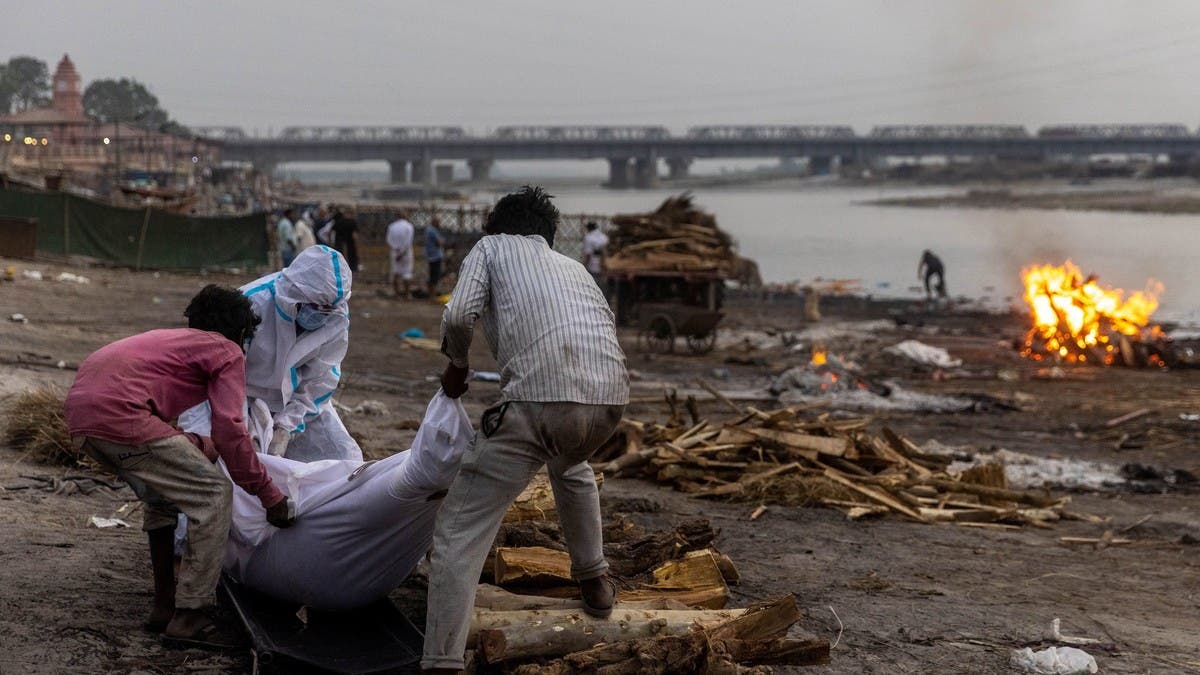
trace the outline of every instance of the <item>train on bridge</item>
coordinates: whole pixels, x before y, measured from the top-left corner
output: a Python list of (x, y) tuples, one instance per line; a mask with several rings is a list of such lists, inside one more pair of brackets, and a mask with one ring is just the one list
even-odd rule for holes
[(506, 125), (480, 132), (453, 125), (346, 126), (342, 125), (290, 126), (268, 136), (255, 135), (235, 126), (193, 127), (195, 136), (218, 142), (224, 159), (251, 163), (264, 170), (285, 162), (322, 162), (387, 161), (393, 183), (436, 183), (434, 162), (467, 162), (473, 181), (487, 181), (495, 161), (534, 160), (602, 160), (608, 162), (610, 187), (652, 187), (657, 184), (660, 164), (666, 165), (670, 179), (683, 178), (696, 159), (805, 158), (815, 172), (829, 172), (836, 163), (863, 165), (888, 157), (987, 157), (1036, 161), (1062, 157), (1084, 158), (1102, 155), (1145, 155), (1168, 158), (1172, 164), (1184, 166), (1200, 155), (1200, 131), (1177, 124), (1051, 124), (1032, 131), (1021, 125), (993, 124), (916, 124), (875, 126), (862, 135), (849, 125), (702, 125), (674, 133), (662, 125)]
[(239, 126), (195, 126), (190, 129), (195, 136), (219, 141), (286, 140), (322, 142), (370, 141), (469, 141), (488, 140), (522, 142), (715, 140), (838, 139), (940, 140), (1054, 138), (1131, 139), (1200, 137), (1200, 128), (1193, 132), (1185, 124), (1055, 124), (1041, 127), (1034, 134), (1022, 125), (877, 125), (862, 136), (848, 125), (771, 125), (711, 125), (690, 127), (681, 135), (672, 134), (665, 126), (629, 125), (519, 125), (501, 126), (484, 133), (474, 133), (460, 126), (290, 126), (273, 135), (264, 136), (248, 133)]

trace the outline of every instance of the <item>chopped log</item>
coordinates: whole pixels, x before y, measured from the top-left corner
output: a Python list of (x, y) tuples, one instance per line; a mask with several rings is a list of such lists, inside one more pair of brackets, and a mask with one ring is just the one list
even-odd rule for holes
[(534, 546), (515, 548), (504, 547), (497, 549), (495, 560), (494, 577), (497, 584), (503, 586), (552, 586), (572, 584), (570, 557), (566, 552), (543, 547)]
[(719, 486), (700, 493), (700, 496), (711, 497), (735, 495), (741, 493), (747, 485), (793, 471), (801, 468), (800, 463), (792, 462), (764, 472), (745, 476), (737, 482)]
[(549, 476), (545, 473), (538, 473), (525, 489), (521, 493), (505, 515), (504, 522), (512, 522), (526, 520), (557, 520), (557, 514), (552, 489), (549, 482)]
[(1142, 408), (1108, 420), (1104, 424), (1104, 428), (1112, 428), (1150, 414), (1153, 412), (1150, 408)]
[(805, 637), (784, 638), (788, 630), (800, 617), (792, 595), (748, 608), (741, 616), (707, 629), (698, 629), (686, 635), (649, 638), (606, 644), (568, 655), (544, 665), (525, 665), (513, 671), (523, 675), (565, 675), (579, 673), (603, 673), (610, 675), (699, 672), (720, 673), (746, 672), (736, 665), (739, 656), (750, 662), (782, 662), (794, 665), (825, 663), (829, 657), (829, 642)]
[(748, 432), (758, 438), (775, 443), (787, 449), (797, 449), (803, 451), (815, 451), (822, 454), (838, 457), (854, 456), (853, 443), (847, 438), (843, 437), (837, 438), (824, 437), (792, 432), (768, 429), (752, 429)]
[(653, 582), (629, 591), (619, 591), (618, 600), (642, 601), (663, 598), (678, 600), (690, 606), (717, 609), (723, 608), (728, 600), (729, 590), (712, 551), (708, 549), (689, 553), (679, 560), (669, 561), (655, 569), (652, 574)]
[(651, 533), (625, 542), (613, 542), (605, 544), (605, 551), (612, 573), (618, 576), (627, 578), (642, 574), (651, 569), (681, 555), (709, 547), (718, 535), (708, 519), (695, 519), (681, 523), (672, 531)]
[[(583, 605), (577, 593), (573, 597), (563, 598), (533, 595), (523, 595), (510, 592), (490, 584), (480, 584), (477, 588), (475, 606), (476, 610), (507, 611), (530, 610), (536, 609), (573, 610), (582, 609)], [(688, 610), (688, 605), (669, 599), (657, 599), (646, 601), (621, 601), (621, 608), (626, 609), (661, 610)]]
[(916, 520), (923, 522), (927, 522), (926, 518), (916, 511), (899, 501), (891, 495), (878, 488), (861, 485), (847, 478), (832, 468), (825, 470), (825, 476), (876, 501)]
[(973, 484), (945, 479), (927, 478), (916, 482), (915, 484), (925, 484), (947, 492), (961, 492), (995, 500), (1022, 503), (1040, 507), (1052, 507), (1060, 504), (1061, 500), (1032, 493)]
[(609, 619), (595, 619), (578, 610), (541, 610), (494, 612), (484, 611), (475, 613), (468, 645), (477, 637), (481, 655), (488, 664), (542, 657), (557, 657), (591, 648), (598, 644), (653, 637), (690, 634), (695, 627), (709, 627), (742, 615), (746, 610), (637, 610), (618, 605)]

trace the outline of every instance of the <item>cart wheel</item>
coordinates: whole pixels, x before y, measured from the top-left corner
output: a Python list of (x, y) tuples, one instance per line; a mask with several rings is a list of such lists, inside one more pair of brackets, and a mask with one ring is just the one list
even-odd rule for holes
[(650, 319), (642, 334), (642, 338), (645, 342), (648, 350), (664, 353), (669, 353), (673, 352), (675, 337), (675, 326), (669, 317), (663, 314), (659, 314)]
[(706, 334), (699, 336), (690, 335), (686, 336), (686, 340), (689, 350), (696, 355), (705, 354), (711, 351), (715, 347), (717, 334), (715, 329)]

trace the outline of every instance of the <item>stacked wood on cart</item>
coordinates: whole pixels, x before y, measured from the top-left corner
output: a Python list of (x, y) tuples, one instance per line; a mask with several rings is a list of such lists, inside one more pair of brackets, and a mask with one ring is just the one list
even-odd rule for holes
[(1043, 492), (1008, 489), (1003, 465), (991, 464), (951, 473), (952, 456), (925, 453), (916, 444), (885, 427), (877, 434), (870, 431), (871, 418), (836, 418), (827, 413), (809, 417), (796, 407), (765, 411), (750, 407), (730, 422), (718, 425), (701, 419), (686, 425), (677, 413), (664, 425), (625, 419), (613, 441), (594, 458), (596, 471), (609, 476), (641, 476), (700, 497), (752, 502), (761, 505), (753, 517), (757, 518), (768, 503), (838, 508), (854, 519), (891, 513), (923, 523), (946, 522), (972, 527), (1007, 529), (1028, 525), (1043, 527), (1063, 518), (1092, 519), (1068, 510), (1069, 497), (1056, 497)]
[(736, 278), (748, 265), (737, 255), (732, 237), (719, 228), (713, 215), (696, 207), (689, 194), (666, 199), (653, 213), (616, 215), (612, 218), (613, 228), (609, 233), (605, 273), (608, 293), (620, 324), (639, 328), (643, 349), (668, 353), (673, 351), (677, 337), (682, 337), (692, 353), (707, 353), (715, 344), (725, 280)]
[(470, 642), (482, 664), (511, 672), (537, 674), (597, 673), (749, 672), (749, 667), (770, 664), (806, 665), (828, 662), (829, 642), (804, 632), (798, 625), (802, 615), (791, 595), (736, 609), (728, 608), (731, 587), (740, 581), (735, 564), (712, 545), (718, 533), (705, 518), (688, 521), (669, 531), (650, 531), (621, 516), (607, 523), (604, 534), (605, 552), (613, 579), (618, 585), (618, 603), (610, 619), (594, 619), (583, 613), (548, 483), (543, 474), (523, 493), (509, 513), (496, 540), (477, 597)]

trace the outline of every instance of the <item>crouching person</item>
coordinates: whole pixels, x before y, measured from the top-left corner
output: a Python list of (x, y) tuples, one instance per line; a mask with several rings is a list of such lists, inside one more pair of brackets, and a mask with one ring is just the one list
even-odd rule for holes
[(475, 324), (479, 321), (501, 371), (501, 403), (485, 411), (473, 448), (468, 451), (438, 516), (435, 532), (422, 669), (453, 673), (461, 670), (478, 577), (505, 512), (541, 467), (547, 465), (561, 525), (570, 555), (572, 576), (579, 584), (586, 613), (599, 617), (611, 615), (616, 589), (606, 576), (608, 567), (602, 548), (601, 516), (595, 477), (587, 459), (613, 435), (628, 400), (628, 375), (608, 304), (587, 270), (578, 262), (552, 250), (559, 213), (541, 189), (527, 187), (500, 200), (487, 219), (484, 236), (464, 259), (457, 284), (442, 319), (442, 349), (450, 359), (441, 383), (447, 396), (458, 397), (466, 390), (469, 348)]
[[(144, 504), (144, 529), (148, 532), (154, 581), (154, 604), (145, 628), (178, 640), (204, 640), (215, 628), (204, 610), (213, 604), (231, 519), (232, 484), (215, 462), (220, 457), (234, 482), (261, 501), (272, 525), (283, 528), (290, 524), (288, 500), (273, 483), (258, 460), (242, 418), (245, 399), (245, 363), (242, 346), (259, 324), (247, 298), (237, 291), (210, 285), (193, 298), (185, 312), (189, 328), (154, 330), (108, 344), (83, 361), (65, 403), (66, 419), (74, 444), (127, 482)], [(171, 422), (181, 413), (208, 399), (213, 410), (211, 438), (182, 433)], [(173, 534), (179, 512), (186, 515), (191, 525), (188, 544), (176, 579), (173, 562)]]

